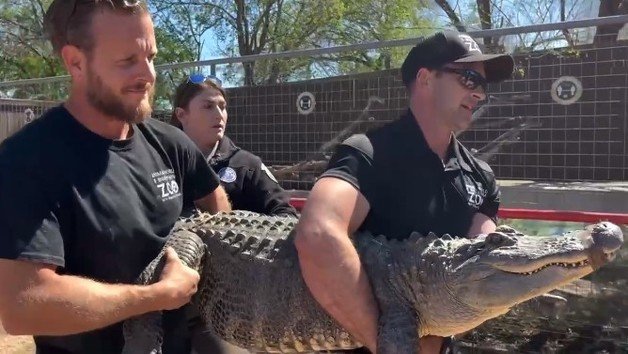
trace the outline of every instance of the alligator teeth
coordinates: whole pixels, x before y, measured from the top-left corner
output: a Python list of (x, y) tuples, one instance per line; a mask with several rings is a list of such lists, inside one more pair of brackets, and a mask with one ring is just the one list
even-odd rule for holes
[(532, 275), (548, 267), (553, 266), (558, 266), (566, 268), (576, 268), (588, 265), (588, 260), (583, 260), (583, 261), (572, 263), (559, 262), (551, 263), (545, 265), (535, 270), (528, 272), (524, 272), (518, 274), (527, 275)]

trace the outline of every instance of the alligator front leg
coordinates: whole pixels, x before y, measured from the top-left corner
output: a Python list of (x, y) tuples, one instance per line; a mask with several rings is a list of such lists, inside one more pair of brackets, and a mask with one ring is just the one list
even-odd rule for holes
[(136, 353), (147, 354), (162, 354), (163, 335), (162, 322), (162, 312), (152, 312), (126, 320), (123, 325), (123, 331), (125, 343), (121, 354), (132, 354)]
[[(173, 231), (158, 255), (145, 269), (136, 280), (136, 284), (145, 285), (151, 284), (158, 281), (165, 264), (165, 250), (168, 246), (173, 248), (182, 262), (187, 266), (199, 271), (206, 252), (205, 245), (200, 237), (189, 231), (183, 229)], [(125, 342), (123, 349), (122, 354), (161, 354), (163, 341), (162, 315), (162, 311), (157, 311), (130, 318), (123, 322), (123, 334)]]
[(418, 353), (419, 349), (418, 326), (418, 319), (414, 311), (406, 306), (398, 305), (394, 305), (387, 308), (382, 308), (379, 320), (377, 347), (377, 354), (411, 354)]
[(407, 296), (403, 295), (407, 293), (406, 267), (402, 267), (393, 257), (393, 253), (388, 240), (382, 237), (376, 239), (367, 233), (362, 233), (356, 237), (358, 251), (369, 278), (380, 312), (378, 323), (377, 354), (414, 354), (419, 352), (418, 326), (419, 322), (415, 309), (411, 307)]

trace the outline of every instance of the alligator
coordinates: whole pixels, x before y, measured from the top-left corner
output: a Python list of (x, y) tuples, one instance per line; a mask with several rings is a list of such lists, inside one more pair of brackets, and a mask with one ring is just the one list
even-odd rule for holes
[[(500, 226), (496, 231), (470, 239), (441, 235), (412, 233), (406, 240), (398, 241), (360, 231), (352, 238), (370, 280), (380, 311), (377, 353), (417, 353), (419, 337), (426, 335), (450, 336), (468, 331), (488, 320), (508, 312), (512, 307), (586, 275), (612, 260), (623, 243), (623, 235), (619, 227), (609, 222), (602, 222), (559, 236), (526, 236), (507, 226)], [(253, 352), (290, 353), (342, 350), (360, 347), (360, 343), (326, 312), (311, 295), (302, 277), (294, 243), (294, 228), (299, 219), (292, 217), (272, 217), (242, 211), (215, 214), (199, 213), (176, 224), (160, 254), (146, 267), (137, 280), (137, 284), (150, 284), (157, 281), (165, 260), (163, 256), (166, 247), (173, 247), (185, 264), (199, 271), (201, 278), (198, 291), (191, 301), (210, 330), (224, 340)], [(160, 353), (162, 343), (161, 312), (152, 312), (125, 320), (123, 325), (125, 342), (123, 353)]]

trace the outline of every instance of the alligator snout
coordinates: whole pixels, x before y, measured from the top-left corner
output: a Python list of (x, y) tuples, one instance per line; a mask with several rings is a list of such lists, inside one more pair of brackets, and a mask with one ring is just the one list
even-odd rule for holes
[(590, 238), (585, 242), (590, 244), (589, 252), (589, 256), (592, 267), (596, 269), (614, 259), (615, 253), (623, 245), (623, 234), (619, 226), (609, 222), (602, 222), (589, 227), (590, 234)]
[(617, 250), (622, 246), (623, 242), (623, 235), (622, 231), (619, 226), (609, 222), (602, 222), (592, 226), (591, 235), (595, 248), (599, 248), (606, 252), (613, 252)]

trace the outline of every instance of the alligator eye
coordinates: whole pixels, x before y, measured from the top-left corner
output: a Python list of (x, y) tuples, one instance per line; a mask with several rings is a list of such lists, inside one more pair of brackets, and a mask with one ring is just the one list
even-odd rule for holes
[(496, 232), (511, 233), (516, 233), (516, 230), (513, 228), (507, 225), (500, 225), (496, 227)]
[(491, 232), (493, 233), (489, 233), (486, 237), (485, 242), (493, 244), (499, 244), (503, 241), (504, 237), (504, 235), (500, 232)]
[(503, 233), (499, 232), (492, 232), (487, 235), (485, 241), (487, 244), (491, 244), (497, 246), (510, 246), (515, 244), (516, 242), (515, 238), (509, 236)]

